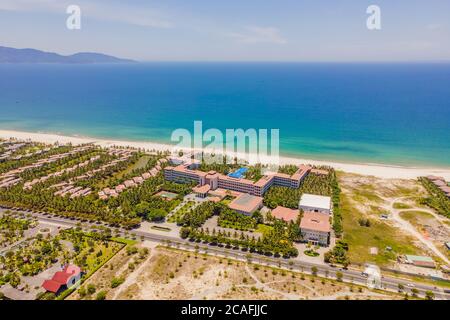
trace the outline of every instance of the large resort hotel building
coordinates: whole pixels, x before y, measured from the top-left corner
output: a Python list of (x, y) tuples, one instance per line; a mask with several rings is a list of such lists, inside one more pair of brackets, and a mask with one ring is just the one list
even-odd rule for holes
[(167, 166), (164, 170), (164, 175), (166, 180), (182, 183), (193, 182), (198, 184), (198, 190), (206, 193), (210, 190), (215, 190), (219, 188), (229, 190), (245, 193), (255, 196), (261, 197), (272, 186), (281, 186), (293, 188), (299, 188), (301, 182), (308, 174), (311, 170), (310, 166), (300, 165), (298, 170), (291, 176), (280, 173), (275, 173), (271, 175), (266, 175), (256, 182), (246, 179), (232, 177), (217, 173), (216, 171), (209, 171), (208, 173), (197, 170), (199, 163), (195, 162), (189, 162), (174, 166)]

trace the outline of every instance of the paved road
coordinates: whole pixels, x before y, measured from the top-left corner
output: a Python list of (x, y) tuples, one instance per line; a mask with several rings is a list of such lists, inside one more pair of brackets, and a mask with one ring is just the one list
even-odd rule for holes
[[(367, 278), (361, 274), (361, 271), (350, 269), (342, 269), (328, 265), (318, 264), (306, 261), (292, 260), (264, 256), (257, 254), (250, 254), (241, 250), (217, 246), (213, 246), (181, 239), (176, 237), (159, 234), (151, 231), (133, 230), (131, 232), (123, 229), (119, 229), (122, 234), (131, 233), (143, 239), (154, 241), (192, 251), (196, 250), (200, 253), (205, 253), (246, 261), (274, 267), (279, 267), (311, 274), (312, 267), (317, 267), (317, 275), (330, 278), (336, 278), (336, 273), (341, 272), (343, 276), (342, 281), (363, 285), (367, 284)], [(80, 221), (74, 220), (53, 215), (54, 216), (20, 211), (19, 213), (30, 214), (42, 222), (49, 222), (59, 224), (60, 226), (75, 227), (79, 225)], [(382, 288), (389, 291), (398, 292), (399, 283), (405, 287), (404, 291), (411, 293), (411, 281), (399, 278), (389, 277), (382, 277)], [(437, 287), (421, 283), (415, 282), (413, 287), (419, 291), (419, 296), (424, 296), (426, 291), (432, 291), (435, 295), (436, 299), (450, 300), (450, 293), (444, 292), (442, 288)], [(84, 225), (94, 228), (99, 226), (99, 224), (84, 222)]]

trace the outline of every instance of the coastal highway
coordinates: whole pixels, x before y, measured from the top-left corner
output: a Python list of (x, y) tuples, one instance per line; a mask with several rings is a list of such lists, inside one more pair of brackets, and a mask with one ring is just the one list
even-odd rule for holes
[[(187, 240), (150, 231), (145, 231), (133, 230), (130, 232), (142, 239), (153, 241), (183, 249), (192, 251), (196, 250), (200, 253), (205, 253), (223, 257), (235, 259), (243, 261), (250, 261), (253, 263), (302, 272), (310, 274), (313, 267), (317, 267), (317, 275), (329, 278), (336, 278), (336, 272), (341, 272), (343, 276), (342, 281), (366, 286), (367, 278), (362, 275), (361, 271), (353, 269), (342, 269), (328, 265), (312, 263), (295, 259), (288, 259), (269, 257), (258, 254), (254, 254), (236, 249), (208, 245)], [(404, 286), (404, 292), (409, 292), (411, 295), (411, 289), (416, 288), (419, 292), (419, 296), (423, 297), (426, 291), (432, 291), (435, 295), (436, 299), (450, 300), (450, 293), (446, 292), (441, 288), (434, 286), (401, 278), (385, 276), (382, 279), (382, 289), (394, 292), (398, 292), (399, 283)], [(80, 223), (80, 221), (59, 216), (40, 213), (15, 210), (20, 213), (26, 214), (30, 214), (41, 222), (55, 224), (62, 227), (77, 227)], [(92, 228), (98, 228), (100, 224), (86, 222), (82, 222), (84, 226), (88, 226)], [(119, 228), (119, 232), (123, 235), (131, 231)], [(0, 212), (5, 209), (0, 208)]]

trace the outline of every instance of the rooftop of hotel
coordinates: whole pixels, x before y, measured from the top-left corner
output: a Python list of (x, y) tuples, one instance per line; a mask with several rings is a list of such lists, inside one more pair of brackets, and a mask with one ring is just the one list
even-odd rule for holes
[(280, 206), (277, 206), (276, 208), (271, 211), (272, 216), (273, 216), (278, 219), (281, 219), (287, 222), (294, 221), (294, 223), (297, 219), (299, 215), (299, 210), (296, 210)]
[(331, 198), (328, 196), (324, 196), (309, 194), (303, 194), (301, 197), (300, 202), (300, 206), (310, 207), (322, 209), (327, 209), (329, 210), (331, 206)]
[(188, 164), (182, 164), (175, 167), (166, 167), (166, 169), (171, 169), (178, 172), (184, 172), (197, 174), (199, 176), (205, 177), (207, 174), (208, 173), (197, 170), (193, 170), (188, 168)]
[(261, 204), (264, 198), (260, 197), (251, 195), (246, 193), (242, 193), (229, 204), (229, 207), (234, 210), (242, 211), (247, 212), (251, 212), (257, 209)]
[(261, 178), (256, 182), (255, 181), (255, 186), (261, 187), (268, 183), (272, 178), (273, 180), (273, 176), (264, 176)]
[(220, 188), (218, 188), (214, 190), (210, 190), (209, 194), (213, 196), (217, 196), (223, 198), (227, 196), (227, 195), (235, 197), (237, 197), (242, 194), (239, 192), (231, 190)]
[(207, 199), (210, 201), (217, 203), (221, 201), (222, 199), (219, 197), (213, 196), (209, 196)]
[(328, 216), (320, 213), (307, 211), (303, 213), (303, 216), (300, 223), (300, 228), (314, 231), (325, 232), (330, 232), (331, 228)]
[(292, 179), (297, 180), (301, 179), (304, 174), (306, 174), (310, 169), (311, 171), (311, 167), (306, 165), (299, 165), (299, 169), (291, 176)]
[(250, 180), (243, 178), (235, 178), (228, 176), (220, 174), (219, 173), (219, 178), (220, 180), (224, 180), (232, 182), (238, 182), (244, 184), (250, 185), (254, 185), (254, 182)]
[(192, 189), (193, 191), (193, 192), (197, 193), (201, 193), (202, 194), (207, 193), (209, 192), (211, 188), (210, 189), (210, 185), (206, 184), (202, 186), (197, 186)]

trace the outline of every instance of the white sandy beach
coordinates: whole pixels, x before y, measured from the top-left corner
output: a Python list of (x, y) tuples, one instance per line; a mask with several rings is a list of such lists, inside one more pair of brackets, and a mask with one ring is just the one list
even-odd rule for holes
[[(435, 175), (444, 177), (446, 180), (450, 180), (450, 168), (407, 167), (372, 164), (359, 164), (312, 160), (299, 158), (287, 157), (280, 157), (280, 164), (300, 164), (325, 165), (334, 167), (337, 170), (341, 170), (346, 172), (364, 175), (370, 175), (382, 178), (395, 179), (414, 179), (420, 176)], [(76, 144), (93, 143), (103, 147), (120, 146), (126, 146), (148, 150), (164, 151), (173, 149), (173, 145), (140, 141), (123, 141), (82, 137), (67, 136), (55, 134), (43, 133), (34, 133), (18, 131), (4, 130), (0, 130), (0, 138), (5, 139), (14, 138), (22, 140), (28, 140), (50, 144), (58, 142), (63, 144), (68, 143)]]

